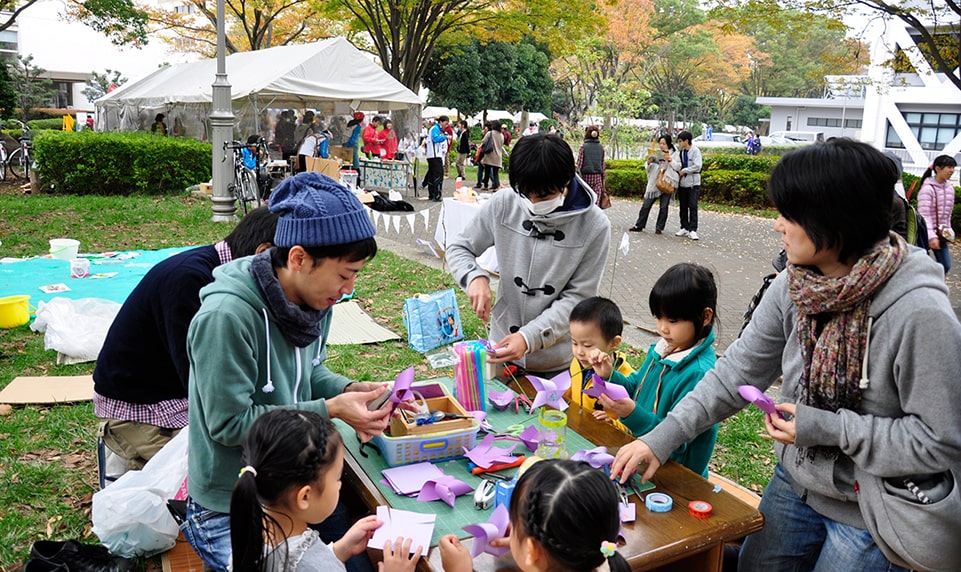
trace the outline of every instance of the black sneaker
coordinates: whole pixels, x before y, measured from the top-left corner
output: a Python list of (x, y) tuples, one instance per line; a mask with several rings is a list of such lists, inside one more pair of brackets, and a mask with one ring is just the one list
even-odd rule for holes
[(628, 229), (629, 232), (644, 232), (644, 228), (643, 227), (639, 227), (635, 225)]
[(114, 557), (105, 547), (98, 545), (84, 544), (72, 539), (65, 541), (36, 541), (31, 550), (31, 560), (41, 560), (51, 565), (64, 564), (69, 572), (128, 572), (132, 567), (132, 562), (126, 558)]
[(66, 564), (59, 564), (35, 558), (32, 558), (23, 565), (22, 572), (70, 572)]

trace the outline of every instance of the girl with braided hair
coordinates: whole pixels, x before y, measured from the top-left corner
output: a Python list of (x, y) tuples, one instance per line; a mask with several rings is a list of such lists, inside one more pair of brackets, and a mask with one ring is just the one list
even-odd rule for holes
[[(629, 563), (615, 550), (620, 525), (617, 490), (604, 473), (584, 462), (565, 460), (543, 460), (530, 466), (517, 482), (510, 503), (510, 537), (493, 542), (503, 547), (509, 542), (511, 553), (518, 568), (524, 572), (608, 572), (630, 572)], [(439, 545), (445, 572), (467, 572), (472, 569), (469, 551), (452, 534), (441, 538)]]
[[(253, 424), (243, 444), (242, 469), (232, 494), (230, 508), (230, 532), (234, 572), (318, 572), (345, 569), (344, 561), (364, 551), (375, 530), (383, 524), (373, 515), (356, 522), (340, 540), (326, 545), (309, 525), (319, 523), (332, 514), (338, 502), (343, 468), (343, 443), (331, 421), (312, 411), (275, 409), (259, 417)], [(411, 540), (397, 539), (394, 550), (385, 545), (383, 572), (412, 572), (421, 551), (416, 551), (413, 561), (408, 557)]]

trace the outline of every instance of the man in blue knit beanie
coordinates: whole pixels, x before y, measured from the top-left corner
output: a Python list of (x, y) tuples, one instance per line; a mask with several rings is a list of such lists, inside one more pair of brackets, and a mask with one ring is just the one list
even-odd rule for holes
[(352, 292), (357, 274), (376, 253), (375, 230), (362, 203), (345, 187), (325, 175), (306, 171), (282, 182), (271, 195), (270, 210), (280, 215), (271, 250), (223, 265), (214, 271), (215, 281), (200, 291), (201, 307), (190, 326), (187, 341), (190, 366), (189, 385), (188, 523), (184, 532), (188, 541), (213, 571), (227, 571), (231, 552), (229, 518), (231, 492), (241, 467), (241, 444), (255, 418), (277, 407), (307, 410), (347, 422), (364, 442), (386, 429), (390, 410), (368, 411), (367, 404), (387, 390), (383, 383), (357, 383), (330, 371), (324, 364), (333, 304), (343, 295)]

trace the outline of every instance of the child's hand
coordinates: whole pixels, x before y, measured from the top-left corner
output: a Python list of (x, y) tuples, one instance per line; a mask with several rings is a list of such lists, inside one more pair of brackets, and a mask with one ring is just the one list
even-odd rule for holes
[(410, 550), (413, 540), (409, 538), (398, 537), (392, 544), (389, 540), (385, 542), (383, 550), (384, 554), (384, 558), (382, 562), (378, 563), (378, 572), (413, 572), (420, 558), (423, 547), (419, 545), (412, 555)]
[(613, 423), (613, 421), (606, 411), (600, 410), (595, 410), (591, 412), (594, 419), (600, 422), (609, 423)]
[(365, 550), (368, 542), (373, 535), (376, 529), (382, 526), (383, 522), (377, 519), (373, 514), (357, 521), (340, 540), (333, 542), (333, 550), (338, 559), (345, 563), (352, 556), (359, 554)]
[(613, 359), (608, 353), (604, 352), (597, 348), (593, 348), (588, 355), (587, 358), (591, 366), (597, 375), (605, 379), (605, 380), (609, 378), (612, 372), (613, 366)]
[(472, 561), (470, 553), (455, 535), (449, 534), (440, 538), (438, 546), (440, 550), (441, 556), (442, 567), (445, 572), (472, 572)]
[(636, 404), (634, 400), (629, 397), (615, 401), (613, 400), (605, 394), (600, 394), (598, 397), (598, 402), (603, 406), (605, 411), (610, 412), (621, 418), (627, 417), (634, 411)]

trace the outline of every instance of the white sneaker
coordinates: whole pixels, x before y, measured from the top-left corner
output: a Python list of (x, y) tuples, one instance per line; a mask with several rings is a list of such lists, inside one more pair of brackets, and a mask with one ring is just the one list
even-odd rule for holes
[(689, 235), (689, 231), (683, 228), (681, 229), (675, 233), (675, 236), (680, 237)]
[(690, 231), (690, 234), (689, 232), (688, 237), (692, 240), (699, 240), (699, 238), (696, 232), (697, 231)]

